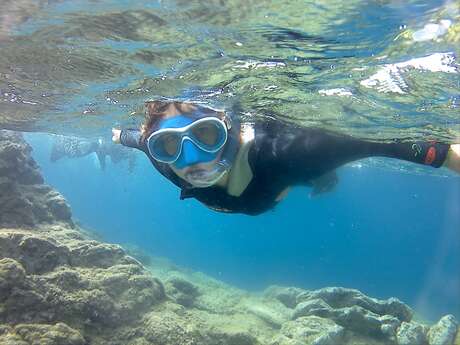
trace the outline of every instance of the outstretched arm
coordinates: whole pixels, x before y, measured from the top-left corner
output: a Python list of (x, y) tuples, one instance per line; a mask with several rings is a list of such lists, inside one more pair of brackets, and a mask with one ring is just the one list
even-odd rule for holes
[(460, 162), (460, 157), (449, 144), (430, 142), (406, 142), (384, 143), (365, 141), (348, 136), (330, 132), (320, 129), (294, 127), (276, 124), (271, 128), (264, 128), (264, 134), (271, 138), (262, 141), (261, 149), (264, 166), (274, 173), (290, 180), (293, 184), (311, 181), (349, 162), (368, 157), (377, 156), (382, 156), (438, 167), (444, 165), (455, 170), (455, 163), (458, 169)]
[[(333, 136), (326, 136), (327, 140), (324, 144), (328, 148), (325, 150), (332, 164), (336, 163), (341, 165), (357, 159), (375, 156), (380, 156), (392, 158), (430, 166), (437, 168), (445, 165), (451, 145), (442, 143), (417, 141), (415, 142), (401, 142), (387, 143), (371, 142), (357, 139), (345, 136), (341, 137), (337, 137)], [(337, 156), (333, 158), (334, 153)]]
[(125, 146), (136, 148), (142, 151), (146, 152), (145, 143), (141, 139), (141, 132), (136, 129), (125, 129), (121, 130), (117, 129), (112, 129), (112, 141), (116, 143), (120, 143)]

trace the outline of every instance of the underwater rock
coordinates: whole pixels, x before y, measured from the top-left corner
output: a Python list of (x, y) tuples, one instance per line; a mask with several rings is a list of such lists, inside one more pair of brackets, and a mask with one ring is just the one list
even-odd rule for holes
[(413, 312), (409, 307), (394, 297), (386, 300), (380, 300), (366, 296), (358, 290), (340, 287), (328, 287), (322, 289), (301, 293), (297, 298), (298, 303), (309, 300), (316, 299), (321, 299), (331, 307), (334, 308), (340, 308), (358, 306), (378, 315), (390, 315), (395, 317), (401, 321), (409, 322), (412, 318)]
[(28, 274), (41, 274), (52, 270), (59, 265), (64, 265), (69, 263), (70, 250), (65, 246), (58, 244), (52, 239), (43, 237), (33, 233), (21, 233), (10, 231), (5, 232), (0, 232), (0, 251), (5, 257), (17, 259)]
[(38, 166), (31, 156), (32, 148), (23, 139), (21, 134), (14, 132), (4, 130), (0, 130), (0, 175), (16, 181), (20, 184), (26, 185), (37, 184), (43, 184), (44, 182), (43, 178), (38, 170)]
[(358, 333), (379, 337), (384, 336), (391, 340), (395, 339), (397, 329), (403, 321), (409, 322), (412, 317), (412, 312), (410, 308), (395, 298), (391, 298), (387, 300), (378, 300), (367, 296), (355, 289), (348, 289), (340, 287), (329, 287), (313, 291), (305, 291), (297, 296), (298, 303), (293, 312), (292, 319), (296, 319), (303, 316), (310, 316), (312, 315), (329, 319), (348, 330)]
[(275, 286), (271, 286), (265, 290), (264, 294), (268, 297), (274, 298), (278, 300), (282, 303), (287, 307), (291, 308), (295, 308), (297, 304), (297, 297), (302, 293), (306, 292), (306, 290), (300, 288), (292, 287), (282, 287), (274, 285)]
[(0, 326), (0, 343), (3, 345), (27, 345), (31, 344), (50, 345), (86, 345), (87, 343), (80, 333), (74, 329), (63, 323), (58, 323), (54, 325), (24, 324), (20, 324), (13, 327)]
[(331, 320), (315, 316), (309, 316), (305, 317), (301, 317), (295, 320), (284, 323), (281, 329), (280, 334), (274, 338), (270, 345), (300, 345), (304, 344), (325, 345), (329, 345), (340, 344), (344, 342), (344, 329), (336, 324)]
[[(116, 327), (135, 320), (144, 312), (165, 298), (164, 288), (161, 282), (152, 276), (139, 264), (129, 257), (120, 254), (124, 252), (116, 246), (104, 245), (97, 242), (78, 239), (82, 236), (75, 230), (64, 230), (60, 233), (57, 226), (51, 232), (49, 228), (38, 228), (34, 231), (6, 229), (0, 229), (0, 254), (7, 257), (0, 260), (0, 322), (38, 324), (53, 322), (63, 322), (78, 330), (88, 327), (98, 327), (105, 326)], [(86, 248), (85, 252), (102, 253), (103, 259), (88, 265), (87, 258), (77, 258), (83, 252), (72, 248)], [(100, 247), (117, 248), (109, 251), (113, 256), (113, 260), (107, 260), (108, 253)]]
[(118, 245), (102, 243), (95, 241), (85, 241), (72, 249), (72, 263), (75, 265), (87, 267), (102, 267), (107, 268), (114, 265), (121, 260), (127, 260), (127, 263), (134, 261), (127, 258), (123, 249)]
[[(387, 326), (390, 335), (395, 334), (401, 322), (395, 316), (374, 314), (358, 306), (334, 308), (321, 298), (302, 301), (294, 310), (288, 308), (277, 299), (252, 295), (199, 274), (185, 274), (174, 269), (165, 280), (165, 286), (133, 259), (125, 255), (122, 248), (88, 239), (80, 232), (62, 224), (37, 226), (34, 230), (16, 229), (0, 229), (2, 247), (0, 251), (2, 257), (6, 252), (8, 257), (0, 259), (0, 344), (34, 344), (28, 334), (35, 334), (37, 344), (159, 345), (306, 345), (355, 344), (355, 339), (372, 329), (374, 338), (365, 338), (362, 344), (388, 344), (389, 336), (382, 338), (377, 328)], [(166, 298), (165, 289), (170, 293), (172, 288), (183, 294), (192, 295), (198, 294), (195, 303), (186, 307)], [(288, 321), (288, 314), (302, 311), (306, 313), (321, 312), (331, 313), (328, 318), (316, 315), (300, 316)], [(31, 263), (32, 257), (43, 262), (41, 268)], [(58, 333), (69, 333), (65, 341)], [(48, 248), (51, 255), (47, 258), (43, 248)], [(60, 331), (54, 328), (58, 323), (63, 324)], [(21, 335), (16, 334), (16, 329), (25, 329)], [(20, 246), (24, 242), (31, 241), (27, 246)], [(399, 327), (400, 339), (404, 329)]]
[(345, 333), (344, 328), (340, 326), (336, 325), (337, 326), (334, 326), (322, 335), (314, 340), (312, 344), (313, 345), (333, 345), (341, 343)]
[(390, 324), (394, 330), (395, 324), (399, 325), (400, 321), (394, 317), (387, 315), (381, 316), (359, 306), (346, 307), (334, 309), (321, 299), (312, 299), (314, 300), (299, 303), (293, 313), (293, 319), (305, 316), (316, 316), (332, 320), (339, 325), (356, 333), (379, 337), (383, 335), (392, 337), (392, 334), (388, 332), (387, 325)]
[(8, 187), (0, 186), (2, 193), (0, 196), (0, 224), (3, 226), (26, 226), (30, 228), (39, 223), (51, 223), (55, 221), (60, 221), (72, 224), (71, 217), (71, 212), (69, 207), (61, 196), (57, 196), (55, 191), (51, 187), (42, 184), (36, 185), (21, 185), (16, 182), (7, 181)]
[(314, 299), (299, 303), (296, 307), (292, 315), (292, 319), (296, 319), (302, 316), (312, 315), (316, 315), (318, 316), (330, 314), (332, 308), (325, 302), (321, 299)]
[(146, 315), (142, 327), (139, 331), (148, 344), (163, 345), (177, 345), (181, 344), (188, 345), (261, 345), (254, 336), (244, 330), (242, 325), (239, 329), (232, 327), (228, 328), (224, 327), (217, 327), (207, 320), (202, 318), (197, 314), (189, 312), (184, 308), (177, 308), (172, 304), (168, 302), (157, 310)]
[(393, 342), (397, 342), (396, 337), (398, 329), (401, 325), (401, 321), (398, 319), (392, 316), (388, 315), (385, 315), (380, 317), (381, 323), (382, 321), (381, 327), (381, 331), (385, 338), (386, 337), (389, 341)]
[(428, 332), (428, 339), (429, 345), (453, 345), (454, 341), (457, 331), (458, 323), (453, 315), (446, 315), (439, 320), (437, 324), (433, 325)]
[[(26, 274), (24, 269), (20, 263), (12, 259), (8, 258), (0, 259), (0, 296), (6, 296), (6, 295), (13, 287), (18, 286), (22, 286), (25, 279)], [(0, 297), (0, 302), (2, 298)]]
[(198, 288), (190, 282), (181, 277), (172, 277), (166, 281), (165, 286), (168, 295), (172, 297), (175, 302), (186, 307), (192, 307), (196, 299), (200, 294)]
[(188, 323), (176, 314), (167, 310), (161, 310), (161, 312), (154, 312), (147, 314), (143, 323), (143, 337), (149, 342), (154, 344), (163, 345), (175, 344), (200, 345), (202, 344), (202, 337), (198, 330), (193, 328), (193, 323)]
[(52, 190), (48, 192), (47, 199), (47, 205), (50, 212), (56, 220), (70, 221), (72, 214), (69, 206), (62, 195), (60, 195), (57, 191)]
[(422, 345), (426, 344), (427, 340), (426, 336), (429, 329), (425, 326), (414, 322), (403, 322), (397, 331), (396, 337), (398, 345)]
[(20, 134), (4, 130), (0, 130), (0, 226), (25, 226), (32, 227), (40, 223), (51, 223), (58, 221), (72, 224), (70, 208), (60, 194), (50, 187), (44, 184), (44, 181), (39, 171), (38, 166), (31, 156), (32, 148), (24, 140)]

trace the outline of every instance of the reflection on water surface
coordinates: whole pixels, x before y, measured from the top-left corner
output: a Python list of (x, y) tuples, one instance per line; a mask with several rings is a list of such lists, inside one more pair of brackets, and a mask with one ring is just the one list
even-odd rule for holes
[[(460, 39), (459, 6), (456, 2), (390, 1), (369, 2), (355, 1), (290, 1), (283, 4), (273, 1), (159, 1), (155, 2), (99, 1), (7, 1), (2, 3), (0, 46), (0, 123), (2, 127), (33, 131), (37, 130), (87, 136), (109, 135), (108, 128), (115, 124), (138, 124), (144, 100), (161, 96), (204, 101), (249, 116), (268, 116), (281, 118), (309, 126), (319, 126), (369, 138), (388, 140), (395, 138), (427, 137), (454, 142), (459, 133), (458, 92), (460, 80), (456, 58)], [(415, 59), (440, 55), (436, 53), (452, 57), (435, 59), (422, 68), (409, 64)]]

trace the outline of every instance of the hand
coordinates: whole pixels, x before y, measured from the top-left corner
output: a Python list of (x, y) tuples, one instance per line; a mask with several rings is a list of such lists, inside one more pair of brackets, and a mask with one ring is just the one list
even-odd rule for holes
[(118, 143), (119, 145), (120, 141), (121, 130), (113, 128), (112, 129), (112, 140), (114, 143)]
[(460, 173), (460, 144), (451, 144), (446, 159), (443, 165), (448, 168), (458, 173)]

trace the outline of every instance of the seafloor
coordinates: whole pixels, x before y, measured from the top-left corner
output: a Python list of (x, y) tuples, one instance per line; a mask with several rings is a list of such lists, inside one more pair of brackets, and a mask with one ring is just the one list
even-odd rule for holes
[(339, 287), (329, 287), (313, 291), (292, 287), (273, 286), (257, 295), (240, 290), (199, 273), (186, 271), (164, 260), (149, 256), (136, 250), (100, 242), (73, 223), (70, 208), (58, 192), (45, 184), (37, 165), (30, 155), (31, 149), (20, 134), (0, 130), (0, 345), (81, 345), (86, 344), (103, 345), (195, 345), (306, 345), (360, 344), (441, 345), (460, 344), (457, 320), (451, 315), (446, 315), (432, 326), (413, 320), (413, 311), (398, 299), (378, 300), (367, 296), (357, 290)]

